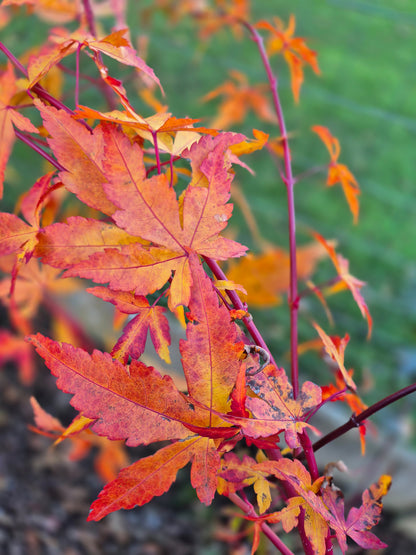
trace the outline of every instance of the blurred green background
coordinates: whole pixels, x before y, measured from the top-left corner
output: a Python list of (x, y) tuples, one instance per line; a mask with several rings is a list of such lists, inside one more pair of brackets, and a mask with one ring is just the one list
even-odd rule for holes
[[(302, 305), (300, 341), (317, 337), (309, 322), (313, 317), (331, 334), (351, 334), (351, 341), (346, 353), (346, 364), (356, 369), (358, 380), (364, 371), (370, 372), (377, 385), (363, 397), (369, 404), (416, 379), (416, 209), (414, 204), (416, 153), (416, 5), (414, 0), (379, 0), (371, 2), (355, 0), (263, 0), (253, 2), (253, 21), (277, 15), (286, 22), (292, 12), (297, 20), (296, 36), (305, 37), (308, 45), (317, 51), (322, 74), (319, 78), (307, 67), (299, 105), (295, 105), (291, 94), (288, 69), (281, 57), (272, 57), (272, 64), (279, 77), (279, 87), (288, 129), (294, 135), (291, 143), (295, 175), (328, 161), (328, 156), (321, 142), (309, 129), (316, 124), (327, 126), (341, 142), (341, 162), (347, 164), (358, 180), (362, 191), (359, 225), (355, 227), (340, 187), (325, 188), (325, 174), (316, 175), (296, 185), (297, 218), (299, 243), (308, 242), (307, 228), (313, 228), (329, 239), (338, 239), (338, 251), (349, 259), (351, 274), (369, 283), (363, 291), (374, 320), (374, 332), (370, 343), (366, 339), (367, 328), (349, 292), (328, 299), (337, 325), (330, 329), (321, 305), (311, 297)], [(144, 33), (149, 37), (147, 62), (153, 67), (164, 87), (169, 108), (175, 116), (202, 117), (207, 124), (215, 112), (216, 100), (203, 105), (201, 97), (225, 81), (230, 70), (236, 69), (245, 73), (252, 85), (266, 80), (255, 45), (246, 37), (239, 41), (228, 32), (220, 32), (205, 43), (198, 43), (193, 22), (185, 17), (173, 26), (160, 11), (144, 21), (142, 10), (153, 5), (150, 1), (129, 3), (129, 22), (133, 40)], [(246, 159), (257, 175), (237, 169), (237, 178), (250, 202), (265, 238), (283, 247), (287, 247), (286, 191), (267, 152), (259, 152)], [(1, 210), (10, 209), (14, 198), (37, 178), (38, 159), (23, 145), (16, 145)], [(254, 312), (260, 328), (286, 367), (285, 354), (288, 348), (288, 312), (283, 305), (266, 312)], [(3, 41), (18, 55), (39, 42), (47, 25), (23, 17), (15, 19), (1, 32)], [(324, 383), (330, 378), (313, 352), (301, 359), (301, 372)], [(253, 246), (237, 208), (232, 224), (243, 243)], [(277, 131), (251, 117), (243, 126), (233, 128), (251, 135), (252, 127), (262, 128), (276, 137)], [(334, 275), (331, 263), (320, 264), (315, 284)], [(140, 100), (132, 101), (145, 117), (152, 112)], [(414, 399), (408, 399), (402, 407), (415, 407)], [(81, 102), (88, 103), (92, 99), (82, 95)], [(115, 68), (111, 75), (119, 77)]]

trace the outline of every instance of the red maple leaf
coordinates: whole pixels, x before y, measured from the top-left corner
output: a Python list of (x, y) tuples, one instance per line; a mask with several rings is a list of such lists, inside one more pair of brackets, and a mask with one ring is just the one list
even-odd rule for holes
[(297, 399), (293, 399), (293, 392), (284, 369), (269, 365), (260, 372), (247, 380), (247, 384), (256, 396), (250, 396), (246, 398), (246, 407), (252, 414), (252, 418), (247, 418), (227, 416), (228, 421), (241, 426), (242, 433), (250, 438), (263, 438), (284, 432), (286, 441), (289, 447), (295, 448), (300, 446), (298, 436), (306, 427), (315, 429), (305, 421), (308, 413), (321, 402), (321, 389), (311, 382), (305, 382)]
[(351, 508), (346, 519), (344, 515), (344, 501), (342, 493), (338, 488), (333, 487), (329, 484), (322, 488), (322, 497), (323, 501), (330, 511), (332, 515), (330, 526), (335, 530), (336, 536), (342, 552), (345, 553), (347, 549), (346, 536), (350, 537), (359, 545), (365, 549), (381, 549), (388, 546), (376, 537), (373, 533), (369, 531), (373, 526), (377, 524), (380, 518), (382, 507), (382, 497), (386, 495), (391, 485), (391, 477), (387, 475), (382, 475), (378, 482), (363, 492), (362, 499), (362, 505), (358, 508)]
[(151, 306), (146, 298), (142, 296), (137, 296), (130, 292), (113, 291), (104, 287), (94, 287), (86, 290), (94, 295), (114, 304), (119, 311), (126, 314), (137, 314), (125, 327), (121, 336), (112, 350), (111, 355), (125, 363), (127, 363), (129, 355), (133, 358), (140, 358), (144, 351), (146, 342), (147, 333), (149, 329), (152, 341), (156, 351), (165, 362), (170, 363), (169, 349), (170, 341), (169, 324), (164, 314), (166, 309), (160, 306)]
[(155, 369), (135, 360), (127, 367), (109, 355), (95, 350), (91, 355), (68, 344), (60, 344), (40, 335), (31, 336), (30, 340), (58, 380), (58, 387), (74, 395), (71, 404), (92, 421), (91, 430), (110, 439), (125, 439), (128, 445), (167, 440), (176, 440), (153, 455), (137, 462), (121, 472), (117, 479), (106, 486), (93, 506), (89, 519), (96, 520), (115, 510), (145, 503), (154, 496), (163, 494), (175, 479), (178, 470), (192, 460), (191, 481), (201, 501), (207, 504), (211, 502), (217, 486), (217, 472), (220, 466), (221, 456), (217, 449), (223, 438), (237, 433), (238, 429), (224, 422), (220, 415), (230, 410), (229, 397), (237, 377), (243, 345), (236, 339), (239, 335), (236, 325), (229, 318), (227, 309), (218, 303), (217, 296), (199, 261), (192, 256), (191, 262), (194, 279), (189, 307), (191, 318), (187, 328), (187, 340), (180, 344), (183, 367), (188, 387), (188, 396), (179, 392), (170, 377), (160, 375)]

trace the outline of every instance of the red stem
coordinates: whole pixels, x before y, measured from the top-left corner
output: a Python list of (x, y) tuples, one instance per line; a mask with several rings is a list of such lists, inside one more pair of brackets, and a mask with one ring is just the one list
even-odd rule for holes
[[(266, 522), (262, 522), (260, 526), (262, 531), (279, 551), (284, 555), (294, 555), (292, 551), (286, 546), (270, 527)], [(227, 497), (237, 506), (248, 516), (254, 518), (258, 517), (258, 516), (253, 507), (248, 503), (242, 499), (235, 493), (232, 493)]]
[(362, 412), (357, 415), (352, 415), (350, 419), (346, 423), (329, 433), (313, 444), (313, 448), (314, 452), (336, 439), (355, 427), (358, 427), (361, 423), (380, 410), (406, 396), (416, 391), (416, 383), (414, 383), (386, 397), (372, 405)]
[(27, 136), (23, 133), (15, 129), (15, 133), (16, 137), (26, 144), (44, 158), (51, 164), (60, 171), (67, 171), (57, 160), (55, 160), (52, 156), (46, 152), (36, 144), (31, 138), (32, 137)]
[[(256, 345), (262, 348), (270, 354), (270, 362), (276, 366), (276, 363), (268, 347), (253, 320), (251, 317), (244, 317), (242, 320), (247, 329), (254, 341)], [(227, 280), (226, 276), (216, 261), (207, 257), (203, 257), (205, 261), (215, 277), (219, 280)], [(246, 311), (246, 308), (235, 291), (227, 290), (228, 295), (235, 308)]]
[(313, 447), (310, 439), (305, 429), (301, 434), (298, 435), (299, 439), (304, 451), (305, 457), (307, 461), (311, 476), (313, 482), (318, 479), (320, 475), (317, 465)]
[[(258, 49), (266, 72), (278, 121), (284, 155), (284, 173), (281, 177), (286, 186), (287, 194), (290, 271), (289, 305), (290, 309), (290, 342), (291, 364), (291, 380), (293, 391), (293, 399), (297, 398), (299, 394), (298, 340), (298, 310), (299, 306), (296, 250), (296, 226), (294, 192), (295, 181), (292, 170), (291, 161), (291, 154), (283, 111), (278, 92), (278, 78), (273, 74), (268, 56), (264, 46), (263, 38), (252, 25), (242, 20), (243, 25), (248, 29)], [(313, 480), (319, 478), (319, 473), (313, 447), (305, 430), (299, 436)], [(313, 555), (313, 549), (305, 533), (304, 518), (304, 513), (302, 510), (298, 522), (298, 529), (306, 555)], [(332, 544), (326, 542), (326, 554), (332, 553)]]
[(80, 60), (81, 44), (78, 44), (77, 50), (76, 53), (76, 75), (75, 96), (75, 105), (78, 109), (79, 103), (79, 90), (80, 70)]
[(245, 21), (240, 21), (249, 31), (253, 40), (256, 44), (260, 54), (268, 79), (273, 100), (274, 108), (277, 116), (283, 149), (284, 155), (284, 159), (285, 175), (281, 177), (286, 186), (287, 192), (289, 235), (290, 275), (289, 304), (290, 308), (290, 327), (291, 379), (293, 390), (293, 396), (295, 400), (299, 393), (298, 347), (298, 308), (299, 306), (297, 288), (296, 240), (295, 208), (294, 197), (294, 180), (291, 163), (291, 157), (285, 121), (281, 104), (278, 92), (278, 82), (276, 76), (273, 74), (268, 56), (264, 46), (263, 38), (252, 25)]
[(157, 172), (159, 176), (161, 173), (161, 165), (160, 154), (159, 150), (158, 145), (157, 131), (151, 131), (155, 149), (155, 155), (157, 166)]
[(92, 36), (95, 37), (97, 36), (93, 11), (90, 3), (89, 0), (82, 0), (83, 5), (85, 12), (86, 17), (89, 30)]

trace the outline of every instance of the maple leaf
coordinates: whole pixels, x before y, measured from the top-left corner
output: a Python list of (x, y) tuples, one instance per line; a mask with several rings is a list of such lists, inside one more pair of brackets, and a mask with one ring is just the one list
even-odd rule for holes
[(87, 291), (104, 300), (113, 303), (119, 311), (126, 314), (137, 314), (125, 327), (121, 336), (112, 350), (111, 354), (115, 358), (120, 359), (123, 363), (127, 362), (129, 355), (133, 358), (140, 358), (144, 351), (148, 329), (156, 351), (165, 362), (170, 363), (170, 359), (168, 346), (170, 345), (169, 323), (165, 315), (165, 308), (158, 306), (151, 306), (146, 298), (142, 296), (137, 296), (130, 292), (111, 291), (110, 289), (102, 287), (88, 288)]
[(21, 210), (28, 224), (14, 214), (4, 213), (0, 213), (0, 255), (17, 254), (15, 268), (11, 271), (13, 274), (12, 284), (14, 284), (18, 271), (22, 264), (30, 260), (36, 247), (38, 240), (38, 233), (40, 225), (41, 210), (46, 201), (46, 194), (51, 184), (52, 173), (49, 173), (39, 179), (27, 193), (21, 202)]
[(248, 154), (258, 150), (262, 149), (268, 141), (269, 135), (260, 130), (253, 129), (253, 135), (254, 139), (249, 139), (240, 143), (231, 146), (230, 149), (233, 154), (237, 156), (240, 156), (244, 154)]
[(290, 448), (295, 448), (300, 446), (298, 435), (307, 427), (319, 432), (305, 421), (308, 412), (321, 403), (321, 391), (320, 387), (311, 382), (305, 382), (297, 399), (293, 399), (292, 387), (289, 382), (285, 371), (272, 365), (268, 365), (263, 371), (253, 376), (247, 380), (247, 384), (257, 397), (246, 397), (246, 407), (252, 414), (252, 418), (247, 418), (228, 416), (223, 418), (228, 421), (240, 426), (243, 434), (251, 438), (262, 438), (284, 432), (286, 442)]
[(183, 441), (174, 443), (160, 449), (153, 455), (139, 460), (121, 471), (118, 477), (104, 488), (96, 501), (92, 504), (90, 513), (87, 520), (99, 520), (111, 512), (121, 508), (128, 509), (145, 504), (155, 496), (161, 495), (167, 491), (175, 480), (178, 471), (192, 461), (191, 474), (191, 483), (196, 490), (201, 501), (210, 504), (212, 500), (211, 490), (215, 492), (216, 484), (216, 473), (220, 463), (220, 458), (212, 439), (196, 436)]
[(292, 14), (289, 19), (289, 23), (286, 29), (284, 23), (278, 18), (274, 16), (274, 26), (266, 21), (260, 21), (254, 26), (260, 29), (265, 29), (271, 33), (267, 43), (267, 48), (269, 55), (276, 53), (282, 53), (290, 68), (292, 90), (295, 101), (299, 101), (300, 88), (303, 82), (303, 68), (304, 64), (308, 64), (318, 76), (321, 73), (318, 65), (316, 52), (310, 49), (306, 44), (303, 38), (292, 36), (294, 35), (296, 23), (295, 16)]
[[(286, 251), (277, 247), (270, 247), (260, 254), (250, 253), (239, 261), (231, 263), (227, 273), (230, 280), (241, 283), (247, 291), (247, 300), (251, 306), (264, 308), (279, 304), (281, 300), (281, 294), (289, 291), (290, 281), (290, 257)], [(305, 280), (313, 273), (317, 264), (325, 255), (325, 249), (317, 242), (297, 248), (297, 257), (298, 279)]]
[[(79, 48), (86, 47), (96, 53), (101, 53), (107, 55), (125, 65), (131, 66), (138, 70), (143, 72), (154, 81), (155, 81), (162, 90), (159, 80), (152, 69), (138, 56), (127, 38), (128, 29), (124, 29), (118, 30), (103, 38), (98, 40), (88, 33), (80, 29), (72, 33), (63, 28), (55, 28), (49, 39), (53, 44), (47, 45), (41, 50), (39, 54), (30, 59), (28, 68), (29, 84), (29, 88), (32, 88), (42, 77), (46, 75), (51, 68), (67, 56), (73, 53)], [(99, 67), (103, 66), (98, 62)]]
[[(91, 421), (78, 415), (66, 429), (60, 421), (42, 408), (36, 399), (32, 395), (30, 402), (33, 410), (36, 427), (31, 430), (41, 434), (41, 432), (50, 434), (54, 437), (58, 436), (54, 443), (54, 446), (68, 438), (71, 442), (71, 450), (69, 454), (69, 460), (79, 460), (87, 455), (93, 446), (99, 449), (94, 458), (94, 466), (97, 473), (105, 483), (116, 478), (118, 472), (130, 462), (123, 444), (121, 441), (111, 441), (106, 438), (95, 435), (88, 428)], [(29, 348), (31, 346), (26, 343)]]
[(42, 19), (48, 22), (59, 23), (66, 23), (75, 19), (79, 15), (79, 3), (75, 0), (61, 0), (58, 2), (51, 0), (3, 0), (2, 6), (17, 6), (26, 5), (38, 15)]
[[(167, 376), (162, 377), (154, 368), (133, 360), (129, 367), (125, 367), (121, 362), (112, 359), (111, 355), (96, 350), (90, 355), (83, 350), (68, 344), (55, 342), (39, 334), (29, 338), (54, 375), (58, 377), (57, 385), (63, 390), (74, 394), (71, 404), (88, 418), (95, 420), (90, 429), (100, 435), (104, 435), (112, 439), (125, 439), (130, 446), (177, 438), (186, 438), (189, 432), (182, 423), (184, 416), (193, 421), (196, 413), (189, 408), (189, 402), (176, 388), (171, 378)], [(198, 412), (195, 417), (198, 423)]]
[[(241, 38), (243, 31), (241, 21), (250, 21), (250, 4), (249, 0), (215, 0), (213, 7), (211, 8), (203, 3), (193, 0), (180, 3), (185, 5), (185, 12), (194, 16), (196, 21), (200, 28), (199, 36), (204, 41), (223, 28), (231, 29), (236, 38)], [(177, 2), (171, 2), (176, 6)]]
[(89, 518), (97, 520), (114, 510), (144, 503), (155, 495), (161, 495), (173, 482), (179, 469), (192, 460), (191, 481), (201, 501), (209, 505), (216, 490), (216, 475), (220, 465), (220, 458), (216, 441), (236, 434), (239, 430), (223, 420), (221, 413), (230, 410), (229, 398), (239, 370), (242, 345), (238, 338), (236, 325), (229, 318), (227, 309), (219, 302), (210, 280), (196, 257), (190, 257), (194, 280), (189, 308), (191, 320), (187, 328), (187, 340), (180, 343), (183, 368), (188, 387), (188, 396), (178, 391), (170, 377), (160, 375), (155, 369), (135, 360), (127, 367), (107, 354), (95, 350), (91, 355), (81, 349), (53, 341), (39, 334), (29, 338), (54, 375), (58, 377), (57, 386), (74, 395), (71, 404), (87, 418), (93, 420), (89, 429), (112, 439), (125, 439), (130, 446), (164, 440), (180, 440), (161, 449), (152, 457), (139, 461), (120, 473), (119, 477), (105, 488), (93, 507)]
[(102, 252), (106, 249), (119, 247), (126, 245), (139, 243), (140, 247), (147, 243), (137, 238), (132, 236), (112, 223), (107, 223), (103, 221), (77, 216), (72, 216), (64, 223), (55, 223), (41, 229), (37, 236), (37, 244), (34, 251), (34, 256), (41, 258), (44, 263), (59, 268), (67, 268), (87, 258), (95, 253)]
[(199, 119), (183, 118), (172, 117), (172, 114), (168, 112), (160, 112), (149, 117), (145, 118), (136, 113), (124, 95), (121, 98), (123, 105), (128, 109), (123, 111), (117, 110), (113, 110), (109, 112), (102, 112), (89, 107), (80, 105), (75, 113), (75, 118), (82, 118), (95, 119), (120, 124), (132, 129), (141, 137), (155, 145), (155, 134), (157, 137), (157, 146), (160, 151), (169, 153), (176, 156), (181, 154), (183, 150), (189, 147), (200, 138), (200, 133), (205, 133), (216, 136), (218, 131), (201, 126), (193, 127), (193, 124), (200, 121)]
[(288, 532), (297, 526), (300, 512), (302, 508), (305, 514), (304, 523), (305, 533), (313, 548), (316, 555), (322, 555), (326, 554), (325, 540), (328, 530), (328, 523), (332, 522), (331, 515), (322, 500), (317, 494), (325, 477), (320, 477), (312, 483), (310, 474), (300, 461), (283, 458), (277, 461), (267, 461), (258, 463), (253, 469), (264, 473), (268, 473), (289, 484), (297, 495), (289, 499), (284, 509), (266, 516), (267, 522), (282, 522), (284, 530)]
[(230, 72), (231, 80), (227, 81), (203, 97), (202, 99), (203, 103), (219, 96), (225, 97), (218, 109), (218, 115), (211, 125), (214, 129), (225, 129), (230, 128), (233, 124), (243, 122), (246, 117), (248, 110), (252, 109), (260, 119), (267, 122), (276, 123), (276, 116), (268, 99), (265, 95), (268, 89), (268, 85), (258, 85), (250, 87), (246, 76), (240, 72), (235, 70)]
[(255, 468), (259, 461), (257, 461), (251, 457), (244, 455), (242, 460), (234, 453), (231, 452), (224, 455), (221, 470), (218, 477), (220, 477), (218, 490), (222, 495), (227, 495), (252, 484), (257, 497), (257, 503), (259, 508), (260, 514), (264, 513), (269, 507), (271, 503), (270, 483), (267, 479), (268, 472), (259, 471)]
[(347, 386), (354, 391), (356, 390), (356, 386), (344, 365), (344, 352), (349, 340), (349, 336), (347, 333), (343, 339), (336, 336), (329, 337), (319, 325), (314, 322), (313, 324), (321, 339), (325, 349), (329, 356), (336, 362), (345, 382)]
[[(181, 341), (180, 346), (183, 367), (188, 386), (189, 398), (217, 412), (226, 411), (229, 406), (229, 396), (237, 375), (240, 362), (238, 357), (242, 349), (242, 344), (236, 341), (236, 326), (229, 321), (226, 308), (222, 305), (218, 307), (218, 299), (210, 281), (205, 275), (198, 261), (194, 260), (190, 263), (198, 266), (192, 271), (195, 276), (190, 304), (191, 321), (187, 328), (187, 341)], [(97, 501), (93, 503), (89, 520), (98, 520), (110, 512), (120, 508), (129, 508), (147, 503), (154, 495), (160, 495), (167, 491), (175, 479), (178, 470), (192, 460), (191, 481), (201, 501), (207, 504), (211, 502), (217, 486), (217, 472), (220, 467), (221, 460), (213, 438), (198, 435), (172, 444), (159, 450), (156, 454), (141, 460), (122, 471), (117, 479), (104, 488)], [(210, 410), (206, 414), (204, 422), (184, 423), (188, 429), (209, 434), (211, 429), (214, 435), (222, 429), (226, 433), (230, 428), (226, 426), (214, 427), (225, 422)], [(236, 431), (231, 429), (233, 435)]]
[(111, 288), (125, 291), (134, 290), (137, 295), (146, 295), (161, 287), (171, 277), (171, 272), (175, 271), (170, 290), (170, 307), (189, 303), (191, 280), (188, 257), (191, 252), (219, 259), (242, 255), (247, 248), (233, 241), (219, 236), (220, 231), (226, 226), (233, 206), (228, 204), (231, 176), (228, 171), (231, 164), (224, 161), (224, 152), (230, 145), (241, 141), (241, 135), (227, 134), (216, 138), (204, 137), (189, 151), (189, 156), (204, 149), (208, 141), (212, 148), (200, 164), (199, 171), (205, 181), (197, 186), (189, 185), (182, 196), (180, 206), (175, 193), (164, 174), (154, 176), (147, 179), (141, 150), (136, 144), (132, 144), (126, 135), (112, 125), (105, 125), (105, 166), (107, 181), (104, 187), (108, 199), (119, 208), (112, 216), (117, 225), (131, 235), (150, 241), (154, 246), (145, 248), (139, 244), (131, 244), (118, 249), (107, 249), (71, 266), (65, 275), (86, 277), (100, 283), (109, 282)]
[(332, 186), (338, 183), (341, 184), (350, 209), (353, 215), (354, 223), (358, 223), (359, 207), (358, 197), (360, 193), (360, 188), (355, 178), (347, 166), (338, 162), (338, 159), (341, 151), (338, 139), (334, 137), (326, 127), (317, 125), (312, 127), (312, 131), (318, 134), (318, 135), (325, 145), (329, 152), (331, 160), (328, 166), (328, 172), (327, 185)]
[(346, 536), (350, 537), (359, 545), (365, 549), (381, 549), (388, 546), (368, 530), (378, 523), (381, 514), (382, 506), (382, 497), (387, 494), (391, 484), (391, 477), (387, 475), (382, 475), (377, 483), (373, 484), (370, 488), (364, 491), (362, 497), (362, 505), (358, 508), (354, 507), (350, 509), (346, 521), (344, 514), (344, 501), (342, 493), (338, 488), (334, 487), (330, 484), (322, 488), (322, 497), (323, 501), (333, 515), (330, 525), (335, 531), (338, 542), (342, 552), (345, 553), (347, 549)]
[(349, 261), (340, 255), (336, 253), (335, 248), (326, 241), (320, 234), (313, 232), (312, 235), (325, 247), (337, 271), (338, 275), (343, 283), (351, 292), (355, 301), (357, 304), (363, 317), (367, 320), (368, 328), (368, 339), (371, 335), (372, 329), (372, 318), (366, 303), (360, 292), (360, 290), (366, 283), (356, 278), (349, 273)]
[[(226, 307), (218, 304), (218, 298), (209, 279), (205, 274), (198, 260), (192, 256), (191, 263), (194, 280), (191, 300), (189, 305), (191, 322), (187, 328), (187, 340), (180, 340), (180, 349), (185, 376), (187, 381), (189, 394), (200, 403), (209, 408), (221, 413), (228, 412), (230, 405), (229, 397), (236, 382), (241, 363), (240, 356), (243, 350), (243, 343), (239, 341), (237, 333), (238, 327), (231, 322)], [(207, 425), (216, 426), (223, 423), (210, 409)]]
[(20, 251), (24, 246), (30, 244), (32, 248), (29, 250), (33, 250), (33, 243), (36, 239), (37, 229), (26, 223), (16, 215), (7, 213), (0, 213), (0, 255), (4, 256), (5, 255)]
[(0, 75), (0, 199), (3, 195), (3, 188), (5, 168), (12, 150), (15, 139), (14, 126), (23, 131), (34, 133), (38, 133), (38, 129), (31, 123), (29, 119), (19, 113), (13, 105), (13, 97), (18, 91), (14, 70), (11, 62), (8, 62), (6, 69)]
[(83, 203), (108, 215), (112, 214), (117, 209), (114, 205), (105, 195), (103, 185), (107, 180), (103, 166), (104, 148), (102, 127), (98, 126), (91, 132), (81, 123), (77, 121), (69, 114), (63, 110), (58, 110), (53, 107), (43, 105), (39, 100), (33, 101), (41, 114), (45, 128), (49, 133), (48, 143), (57, 159), (66, 170), (58, 175), (67, 189), (76, 195)]

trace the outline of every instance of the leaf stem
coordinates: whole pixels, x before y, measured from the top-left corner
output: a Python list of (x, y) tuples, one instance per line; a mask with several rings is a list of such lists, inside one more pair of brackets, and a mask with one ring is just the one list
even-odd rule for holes
[[(286, 546), (270, 527), (266, 522), (262, 522), (260, 526), (262, 531), (265, 535), (273, 544), (283, 555), (294, 555), (292, 551)], [(235, 493), (228, 494), (228, 496), (231, 501), (243, 511), (246, 515), (254, 518), (258, 517), (258, 516), (252, 505), (248, 503), (242, 499)]]
[(15, 129), (15, 134), (17, 138), (18, 138), (39, 154), (57, 169), (60, 171), (67, 171), (57, 160), (55, 160), (52, 156), (46, 152), (40, 147), (28, 136), (20, 131)]
[(293, 396), (295, 400), (299, 393), (298, 347), (298, 313), (299, 303), (297, 289), (296, 237), (295, 207), (294, 198), (294, 187), (295, 181), (293, 175), (291, 163), (291, 156), (286, 127), (283, 111), (278, 92), (278, 82), (277, 77), (273, 74), (268, 56), (264, 46), (263, 38), (251, 24), (241, 19), (241, 22), (249, 31), (253, 40), (256, 44), (260, 54), (267, 76), (272, 96), (274, 108), (277, 116), (284, 156), (284, 173), (281, 177), (287, 189), (288, 220), (289, 232), (290, 279), (289, 297), (290, 315), (290, 341), (291, 363), (291, 379), (293, 390)]
[(414, 383), (401, 389), (375, 403), (362, 412), (357, 415), (352, 415), (350, 419), (344, 424), (329, 433), (313, 444), (313, 450), (314, 452), (343, 435), (348, 431), (358, 426), (365, 420), (380, 410), (406, 396), (416, 391), (416, 383)]
[[(254, 341), (257, 345), (265, 350), (270, 356), (270, 363), (276, 365), (276, 363), (270, 351), (261, 334), (255, 324), (251, 316), (242, 318), (243, 322)], [(203, 257), (205, 261), (215, 277), (219, 280), (227, 280), (226, 276), (216, 261), (208, 257)], [(235, 308), (246, 311), (246, 308), (238, 295), (235, 291), (226, 290), (229, 297)]]
[(90, 32), (93, 37), (96, 38), (97, 34), (96, 33), (96, 29), (93, 11), (89, 0), (82, 0), (82, 3), (84, 8), (88, 26)]
[(157, 172), (159, 176), (161, 173), (161, 165), (160, 154), (158, 144), (157, 131), (151, 131), (155, 149), (155, 155), (157, 166)]
[(78, 109), (79, 103), (79, 91), (80, 71), (80, 60), (81, 44), (79, 43), (77, 47), (76, 56), (76, 74), (75, 95), (75, 105)]
[[(71, 114), (74, 112), (64, 104), (55, 98), (46, 91), (43, 87), (36, 83), (31, 89), (41, 98), (42, 98), (50, 104), (58, 109), (62, 109)], [(20, 72), (28, 79), (28, 74), (26, 69), (21, 63), (7, 48), (1, 41), (0, 44), (0, 49)]]
[(328, 169), (328, 165), (319, 165), (321, 166), (316, 166), (309, 169), (301, 173), (294, 177), (294, 184), (296, 184), (302, 180)]
[(338, 275), (333, 278), (329, 279), (328, 280), (324, 282), (309, 288), (303, 290), (298, 293), (298, 300), (300, 300), (305, 297), (315, 293), (318, 291), (322, 291), (325, 288), (330, 287), (342, 281), (342, 278)]

